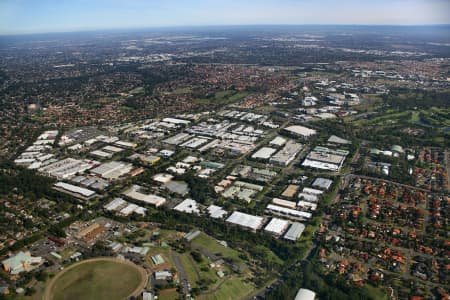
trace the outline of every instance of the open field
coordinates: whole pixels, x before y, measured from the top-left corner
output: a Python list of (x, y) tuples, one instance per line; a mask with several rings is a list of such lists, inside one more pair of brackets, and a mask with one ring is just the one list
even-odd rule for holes
[[(206, 292), (202, 293), (197, 297), (200, 299), (243, 299), (255, 290), (255, 287), (251, 284), (245, 281), (251, 276), (252, 276), (242, 257), (240, 257), (240, 252), (222, 245), (215, 239), (201, 232), (201, 234), (191, 241), (192, 248), (197, 248), (201, 252), (207, 252), (225, 259), (231, 259), (236, 265), (240, 265), (244, 273), (238, 276), (234, 275), (228, 275), (220, 280), (216, 273), (216, 269), (208, 268), (208, 261), (206, 257), (202, 255), (204, 257), (204, 261), (200, 263), (196, 263), (199, 270), (199, 274), (202, 279), (215, 281)], [(190, 272), (192, 277), (196, 278), (195, 266), (191, 265), (193, 261), (186, 257), (185, 260), (192, 270), (192, 272)], [(228, 274), (232, 271), (225, 265), (222, 269)], [(267, 255), (274, 255), (271, 253)]]
[(431, 108), (426, 110), (406, 110), (402, 111), (394, 110), (389, 110), (385, 113), (371, 118), (365, 119), (361, 119), (353, 122), (354, 125), (360, 126), (371, 125), (375, 125), (379, 126), (399, 123), (403, 123), (406, 125), (415, 125), (427, 127), (432, 127), (438, 130), (445, 130), (450, 127), (450, 120), (448, 117), (450, 114), (450, 110), (436, 107)]
[(365, 284), (364, 289), (367, 290), (368, 294), (373, 295), (373, 296), (375, 299), (386, 300), (388, 299), (387, 295), (385, 294), (381, 288), (377, 288), (370, 285), (366, 285)]
[(192, 287), (196, 287), (198, 286), (197, 282), (200, 278), (198, 276), (196, 272), (196, 268), (192, 263), (189, 258), (190, 253), (186, 253), (182, 255), (181, 254), (180, 258), (185, 271), (188, 278), (188, 280)]
[(158, 294), (158, 299), (163, 300), (175, 300), (180, 299), (180, 294), (175, 290), (177, 289), (172, 289), (168, 290), (164, 290), (160, 291), (159, 296)]
[(236, 277), (230, 277), (225, 280), (214, 292), (206, 294), (200, 295), (197, 299), (206, 300), (228, 300), (243, 299), (247, 296), (254, 290), (253, 286), (243, 281), (243, 279)]
[(129, 94), (137, 95), (144, 94), (145, 90), (144, 87), (138, 87), (134, 89), (129, 92)]
[(192, 88), (190, 87), (185, 87), (183, 88), (179, 88), (173, 91), (173, 94), (179, 95), (182, 94), (187, 94), (192, 92)]
[(226, 257), (231, 258), (237, 262), (242, 262), (242, 260), (239, 256), (239, 252), (235, 250), (231, 249), (220, 244), (214, 239), (203, 233), (202, 233), (192, 241), (192, 245), (200, 247), (214, 254), (218, 254), (219, 253), (224, 257)]
[(162, 94), (167, 95), (179, 95), (192, 93), (192, 88), (187, 86), (188, 87), (181, 87), (176, 89), (172, 91), (162, 92)]
[(255, 108), (255, 111), (263, 113), (268, 113), (273, 112), (277, 110), (276, 107), (268, 105), (263, 105), (265, 106), (260, 106)]
[(75, 299), (93, 300), (100, 299), (123, 299), (129, 296), (138, 294), (145, 285), (147, 280), (146, 271), (131, 262), (110, 258), (97, 258), (83, 261), (82, 261), (71, 266), (56, 275), (49, 283), (43, 297), (44, 300)]
[(369, 112), (377, 111), (377, 110), (381, 105), (383, 101), (380, 95), (369, 94), (365, 95), (363, 100), (361, 104), (356, 106), (355, 108), (360, 111)]
[(248, 92), (226, 91), (222, 91), (215, 93), (214, 97), (208, 98), (199, 98), (194, 100), (195, 103), (200, 104), (220, 104), (222, 105), (234, 103), (244, 99), (249, 93)]

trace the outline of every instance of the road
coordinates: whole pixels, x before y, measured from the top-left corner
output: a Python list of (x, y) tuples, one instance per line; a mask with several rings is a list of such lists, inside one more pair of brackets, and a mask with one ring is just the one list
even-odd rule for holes
[(190, 288), (186, 272), (181, 261), (179, 254), (174, 252), (171, 252), (171, 256), (174, 262), (176, 269), (177, 269), (180, 281), (180, 285), (182, 286), (182, 291), (184, 295), (188, 295), (190, 291)]

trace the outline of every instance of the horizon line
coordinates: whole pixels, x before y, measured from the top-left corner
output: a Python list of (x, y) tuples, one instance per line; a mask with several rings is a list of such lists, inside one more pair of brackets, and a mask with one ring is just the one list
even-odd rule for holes
[(358, 27), (356, 26), (365, 27), (450, 27), (450, 23), (446, 24), (444, 23), (438, 24), (366, 24), (350, 23), (346, 24), (326, 23), (311, 23), (287, 24), (280, 23), (282, 24), (222, 24), (200, 25), (167, 25), (141, 26), (119, 27), (91, 28), (82, 29), (82, 28), (70, 30), (56, 31), (29, 32), (15, 33), (0, 33), (0, 37), (26, 36), (33, 35), (42, 35), (80, 33), (89, 33), (102, 32), (121, 31), (142, 30), (165, 29), (199, 28), (235, 27), (272, 26), (276, 27), (279, 26), (321, 26), (326, 27), (335, 26), (340, 27), (351, 26)]

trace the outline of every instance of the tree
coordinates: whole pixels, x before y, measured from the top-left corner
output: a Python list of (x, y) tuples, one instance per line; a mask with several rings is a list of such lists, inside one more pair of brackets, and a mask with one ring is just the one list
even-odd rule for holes
[(190, 253), (194, 260), (199, 263), (203, 262), (203, 258), (201, 254), (202, 253), (200, 253), (197, 251), (191, 251)]

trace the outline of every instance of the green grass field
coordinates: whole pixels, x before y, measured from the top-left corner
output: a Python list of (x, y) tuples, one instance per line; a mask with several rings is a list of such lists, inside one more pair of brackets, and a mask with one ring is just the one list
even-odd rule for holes
[(190, 87), (185, 87), (183, 88), (179, 88), (173, 91), (173, 94), (179, 95), (182, 94), (187, 94), (192, 92), (192, 88)]
[(384, 300), (388, 299), (388, 296), (380, 289), (382, 288), (377, 288), (367, 284), (364, 287), (364, 289), (368, 291), (368, 294), (372, 296), (375, 299)]
[(139, 270), (131, 265), (112, 261), (101, 260), (91, 262), (83, 263), (63, 272), (53, 285), (52, 295), (51, 299), (58, 300), (72, 300), (79, 299), (88, 300), (107, 299), (111, 300), (116, 299), (125, 299), (138, 287), (142, 279)]
[(145, 90), (144, 87), (138, 87), (134, 89), (129, 92), (130, 94), (137, 95), (144, 94)]
[(353, 122), (353, 125), (360, 126), (382, 126), (395, 124), (399, 124), (417, 126), (432, 127), (441, 131), (450, 127), (450, 121), (448, 117), (450, 113), (450, 109), (446, 109), (434, 107), (420, 110), (406, 110), (402, 111), (394, 110), (389, 110), (385, 113), (368, 119), (361, 119)]
[(231, 277), (224, 282), (216, 291), (210, 294), (200, 295), (197, 299), (206, 300), (232, 300), (243, 299), (251, 293), (255, 289), (252, 285), (245, 282), (240, 278), (236, 277)]
[(192, 244), (205, 249), (214, 254), (220, 253), (223, 257), (226, 257), (231, 258), (237, 262), (243, 262), (241, 258), (239, 256), (239, 252), (230, 248), (224, 246), (220, 244), (213, 238), (203, 233), (200, 234), (200, 235), (195, 238), (192, 242)]
[[(214, 254), (219, 254), (223, 257), (233, 259), (235, 263), (242, 266), (244, 271), (246, 271), (245, 262), (240, 256), (240, 252), (230, 248), (224, 246), (220, 244), (214, 239), (206, 234), (202, 233), (194, 239), (191, 243), (196, 246), (203, 248)], [(266, 254), (266, 258), (276, 264), (281, 264), (282, 262), (274, 253), (267, 248), (258, 245), (254, 247), (260, 248), (260, 250)]]
[(197, 281), (200, 279), (195, 271), (195, 266), (194, 266), (189, 258), (190, 253), (185, 253), (180, 256), (180, 258), (182, 263), (185, 271), (188, 278), (188, 280), (192, 287), (197, 287)]
[(158, 299), (161, 300), (175, 300), (180, 299), (180, 294), (176, 291), (171, 291), (169, 292), (162, 292), (158, 295)]
[(268, 105), (263, 105), (265, 106), (260, 106), (255, 108), (255, 109), (257, 112), (268, 113), (276, 111), (277, 109), (276, 107)]
[(194, 99), (194, 102), (198, 104), (220, 104), (222, 105), (234, 103), (244, 99), (249, 93), (244, 91), (240, 92), (227, 90), (228, 91), (220, 91), (216, 93), (215, 93), (214, 97), (208, 98), (200, 98)]

